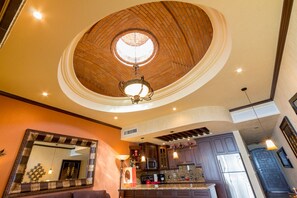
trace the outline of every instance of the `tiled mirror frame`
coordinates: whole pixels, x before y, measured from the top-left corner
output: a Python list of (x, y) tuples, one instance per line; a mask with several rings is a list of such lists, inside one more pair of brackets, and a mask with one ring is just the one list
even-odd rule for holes
[[(98, 141), (94, 140), (76, 137), (63, 135), (54, 133), (35, 130), (31, 129), (27, 129), (24, 136), (16, 159), (3, 195), (3, 197), (18, 197), (26, 195), (38, 194), (58, 191), (92, 187), (94, 182), (94, 178), (96, 157), (96, 153)], [(90, 147), (89, 163), (88, 166), (87, 178), (83, 179), (64, 180), (56, 181), (45, 182), (25, 183), (21, 183), (22, 180), (25, 173), (27, 163), (35, 140), (54, 143), (58, 143)]]

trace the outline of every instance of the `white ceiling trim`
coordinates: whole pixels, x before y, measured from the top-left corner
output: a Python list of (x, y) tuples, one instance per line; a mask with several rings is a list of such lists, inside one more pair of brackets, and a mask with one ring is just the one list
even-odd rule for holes
[(75, 74), (73, 64), (73, 54), (78, 42), (86, 31), (86, 29), (79, 33), (65, 50), (60, 60), (58, 71), (58, 80), (61, 88), (67, 97), (68, 97), (75, 102), (85, 107), (96, 110), (107, 112), (115, 112), (119, 113), (140, 111), (158, 107), (165, 105), (180, 99), (194, 92), (217, 75), (224, 66), (228, 59), (231, 51), (231, 37), (224, 16), (216, 10), (211, 8), (200, 6), (210, 18), (213, 28), (213, 40), (208, 50), (203, 58), (189, 73), (179, 80), (166, 87), (156, 91), (151, 101), (138, 104), (131, 104), (131, 100), (125, 97), (112, 97), (101, 95), (85, 88), (78, 80)]
[[(211, 123), (222, 123), (226, 128), (222, 131), (231, 131), (233, 123), (229, 110), (224, 107), (218, 106), (205, 106), (203, 107), (195, 108), (172, 114), (149, 120), (122, 128), (121, 133), (121, 139), (127, 141), (135, 141), (141, 137), (146, 136), (146, 140), (151, 140), (155, 142), (163, 142), (153, 139), (153, 137), (163, 135), (169, 134), (171, 131), (178, 132), (206, 126), (211, 126), (210, 122)], [(124, 135), (124, 132), (131, 129), (137, 129), (137, 133), (129, 134), (131, 135)], [(211, 132), (215, 131), (210, 127)]]

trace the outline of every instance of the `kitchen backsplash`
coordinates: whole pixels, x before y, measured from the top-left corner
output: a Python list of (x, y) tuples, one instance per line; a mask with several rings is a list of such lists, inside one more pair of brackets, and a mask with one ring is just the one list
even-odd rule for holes
[(160, 173), (165, 175), (165, 179), (166, 183), (175, 182), (181, 182), (185, 181), (196, 182), (203, 182), (205, 181), (203, 177), (203, 172), (202, 168), (198, 167), (195, 167), (195, 165), (180, 165), (178, 169), (170, 170), (164, 170), (160, 171)]

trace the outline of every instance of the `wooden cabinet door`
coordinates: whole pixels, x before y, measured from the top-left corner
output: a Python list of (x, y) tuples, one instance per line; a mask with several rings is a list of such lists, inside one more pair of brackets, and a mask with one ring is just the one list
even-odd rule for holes
[(203, 163), (203, 168), (204, 176), (205, 180), (220, 180), (221, 178), (219, 173), (219, 169), (217, 165), (216, 158), (212, 151), (211, 142), (209, 141), (204, 141), (202, 142), (198, 142), (198, 148), (203, 155), (201, 156)]
[(204, 153), (201, 156), (202, 167), (204, 175), (204, 178), (207, 183), (215, 183), (216, 185), (216, 191), (220, 198), (227, 198), (226, 190), (225, 189), (225, 185), (221, 174), (219, 170), (215, 153), (213, 150), (212, 146), (212, 142), (210, 138), (205, 138), (201, 139), (197, 139), (197, 146), (200, 152), (200, 153)]
[(168, 158), (167, 147), (165, 146), (159, 146), (158, 148), (159, 164), (159, 168), (160, 170), (164, 169), (168, 169), (169, 167), (168, 162)]
[(192, 193), (192, 197), (195, 198), (197, 197), (202, 198), (211, 198), (209, 190), (201, 191), (203, 190), (193, 190)]
[(174, 169), (177, 168), (177, 163), (176, 159), (173, 159), (173, 149), (168, 149), (167, 151), (168, 155), (168, 159), (169, 167), (170, 169)]
[(214, 150), (217, 155), (223, 154), (227, 154), (238, 153), (239, 151), (233, 135), (234, 134), (224, 134), (226, 135), (221, 135), (211, 138), (212, 144)]
[(193, 146), (195, 147), (192, 147), (193, 153), (194, 162), (196, 166), (201, 166), (201, 162), (202, 164), (201, 160), (201, 156), (200, 151), (199, 151), (197, 146)]

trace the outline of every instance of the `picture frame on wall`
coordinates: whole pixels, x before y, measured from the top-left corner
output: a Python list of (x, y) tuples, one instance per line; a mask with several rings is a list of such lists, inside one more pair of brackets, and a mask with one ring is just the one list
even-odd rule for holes
[(283, 147), (282, 147), (276, 152), (283, 166), (283, 167), (288, 168), (293, 168), (293, 167), (290, 161), (287, 157), (287, 155)]
[(296, 158), (297, 158), (297, 134), (294, 128), (290, 122), (287, 116), (285, 116), (282, 121), (280, 125), (280, 128), (287, 141), (291, 148)]
[(297, 114), (297, 92), (289, 101), (289, 102), (296, 114)]

